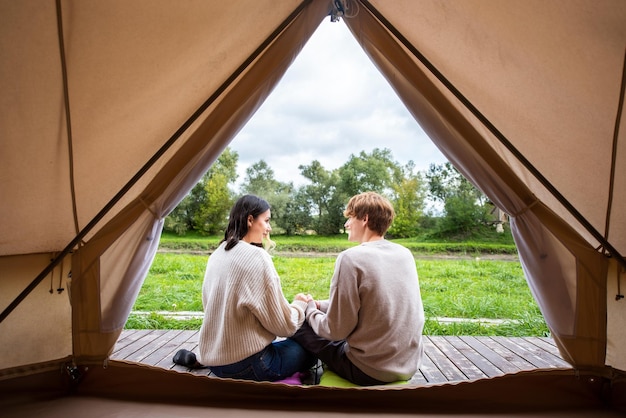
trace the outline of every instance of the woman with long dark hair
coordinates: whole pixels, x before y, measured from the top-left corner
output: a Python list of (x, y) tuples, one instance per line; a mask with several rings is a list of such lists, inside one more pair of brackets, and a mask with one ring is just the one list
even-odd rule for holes
[(304, 322), (306, 306), (310, 296), (298, 294), (290, 304), (283, 295), (279, 277), (269, 254), (263, 247), (263, 243), (271, 242), (269, 237), (271, 212), (269, 203), (255, 195), (246, 195), (237, 200), (230, 213), (228, 226), (219, 247), (209, 257), (204, 278), (202, 299), (204, 311), (204, 318), (200, 333), (198, 362), (209, 367), (214, 374), (219, 377), (264, 381), (274, 381), (284, 379), (298, 372), (308, 371), (316, 362), (316, 358), (309, 354), (296, 342), (290, 338)]

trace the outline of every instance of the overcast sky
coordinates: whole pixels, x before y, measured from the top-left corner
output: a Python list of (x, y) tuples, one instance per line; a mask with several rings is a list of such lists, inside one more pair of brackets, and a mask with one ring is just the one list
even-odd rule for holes
[(369, 153), (375, 148), (389, 148), (395, 160), (403, 165), (413, 159), (418, 171), (425, 171), (431, 163), (440, 164), (447, 161), (411, 116), (386, 81), (353, 38), (343, 21), (333, 23), (327, 18), (322, 23), (267, 100), (233, 140), (229, 146), (239, 154), (237, 186), (244, 180), (246, 168), (262, 159), (273, 169), (277, 180), (301, 185), (306, 183), (297, 166), (318, 160), (326, 170), (333, 170), (347, 162), (351, 154), (357, 155), (362, 151)]

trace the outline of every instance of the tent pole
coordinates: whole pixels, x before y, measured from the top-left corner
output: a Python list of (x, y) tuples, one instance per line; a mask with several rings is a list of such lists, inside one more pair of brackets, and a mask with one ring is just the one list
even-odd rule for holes
[[(140, 169), (101, 210), (48, 265), (0, 314), (0, 324), (4, 321), (8, 316), (36, 287), (82, 240), (143, 176), (182, 135), (217, 99), (245, 70), (280, 34), (313, 0), (305, 0), (284, 20), (222, 84), (179, 128), (167, 141)], [(58, 23), (60, 26), (61, 10), (57, 1), (58, 8), (57, 13)], [(61, 30), (58, 36), (62, 36)]]
[(626, 269), (626, 258), (620, 254), (618, 250), (579, 212), (513, 145), (457, 88), (414, 46), (374, 7), (370, 4), (368, 0), (360, 0), (363, 6), (369, 10), (384, 26), (388, 30), (445, 86), (505, 147), (521, 162), (523, 166), (531, 172), (535, 177), (570, 213), (614, 258)]

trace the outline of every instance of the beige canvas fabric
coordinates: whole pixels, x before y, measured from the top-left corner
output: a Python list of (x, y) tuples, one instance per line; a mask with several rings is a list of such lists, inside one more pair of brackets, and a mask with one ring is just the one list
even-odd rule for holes
[[(22, 292), (26, 296), (0, 323), (0, 380), (12, 380), (41, 371), (35, 364), (70, 359), (78, 364), (105, 364), (128, 315), (156, 251), (164, 217), (176, 206), (270, 93), (318, 25), (333, 8), (332, 0), (231, 2), (144, 0), (70, 1), (0, 0), (0, 223), (0, 309), (6, 309)], [(625, 292), (626, 216), (626, 128), (623, 116), (626, 48), (626, 2), (615, 0), (562, 0), (517, 2), (482, 0), (455, 2), (394, 0), (349, 1), (344, 23), (429, 136), (458, 169), (509, 215), (527, 280), (563, 355), (578, 371), (618, 381), (626, 369), (626, 301), (615, 296)], [(107, 378), (89, 382), (90, 394), (105, 390)], [(412, 388), (405, 399), (419, 398), (419, 388)], [(52, 261), (57, 265), (35, 283)], [(520, 388), (530, 383), (531, 379), (520, 379)]]
[[(494, 3), (466, 2), (455, 7), (425, 2), (418, 8), (410, 6), (411, 2), (384, 2), (371, 2), (390, 27), (400, 31), (413, 51), (401, 46), (369, 16), (365, 7), (353, 18), (345, 21), (416, 118), (447, 157), (500, 207), (511, 215), (520, 254), (531, 288), (567, 359), (580, 365), (603, 367), (606, 339), (605, 318), (582, 313), (606, 305), (605, 280), (608, 260), (594, 249), (599, 244), (573, 216), (491, 132), (418, 61), (414, 51), (421, 53), (515, 148), (600, 232), (604, 232), (607, 216), (611, 220), (606, 235), (617, 224), (614, 234), (620, 235), (622, 220), (609, 201), (626, 189), (612, 189), (578, 181), (581, 172), (608, 178), (611, 165), (587, 160), (580, 163), (568, 163), (570, 153), (591, 154), (603, 148), (607, 157), (612, 155), (614, 128), (622, 76), (626, 29), (615, 13), (619, 6), (588, 17), (588, 24), (597, 30), (604, 28), (591, 41), (587, 30), (579, 30), (581, 16), (563, 16), (563, 9), (554, 4), (525, 3), (508, 4), (505, 11)], [(590, 42), (613, 48), (613, 78), (597, 74), (596, 62), (580, 52), (582, 48), (597, 49)], [(588, 97), (588, 89), (580, 86), (602, 84), (605, 102), (598, 96)], [(579, 105), (563, 107), (563, 87), (574, 98)], [(582, 102), (594, 106), (592, 122)], [(566, 35), (576, 38), (561, 42), (553, 38)], [(561, 165), (563, 169), (557, 177), (550, 172)], [(529, 24), (540, 29), (537, 33), (528, 31)], [(614, 167), (625, 176), (624, 165)], [(573, 194), (588, 188), (591, 194)], [(614, 241), (617, 248), (621, 246), (619, 238)]]

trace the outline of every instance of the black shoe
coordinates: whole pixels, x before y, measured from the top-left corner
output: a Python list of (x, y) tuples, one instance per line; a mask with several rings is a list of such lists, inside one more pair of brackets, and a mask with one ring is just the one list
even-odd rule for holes
[(200, 368), (204, 366), (197, 362), (196, 355), (191, 351), (184, 349), (180, 349), (174, 356), (172, 361), (176, 364), (181, 365), (191, 369), (196, 368)]
[(321, 377), (324, 371), (323, 364), (322, 360), (317, 360), (316, 364), (309, 369), (304, 375), (301, 380), (304, 385), (317, 385), (320, 383)]

